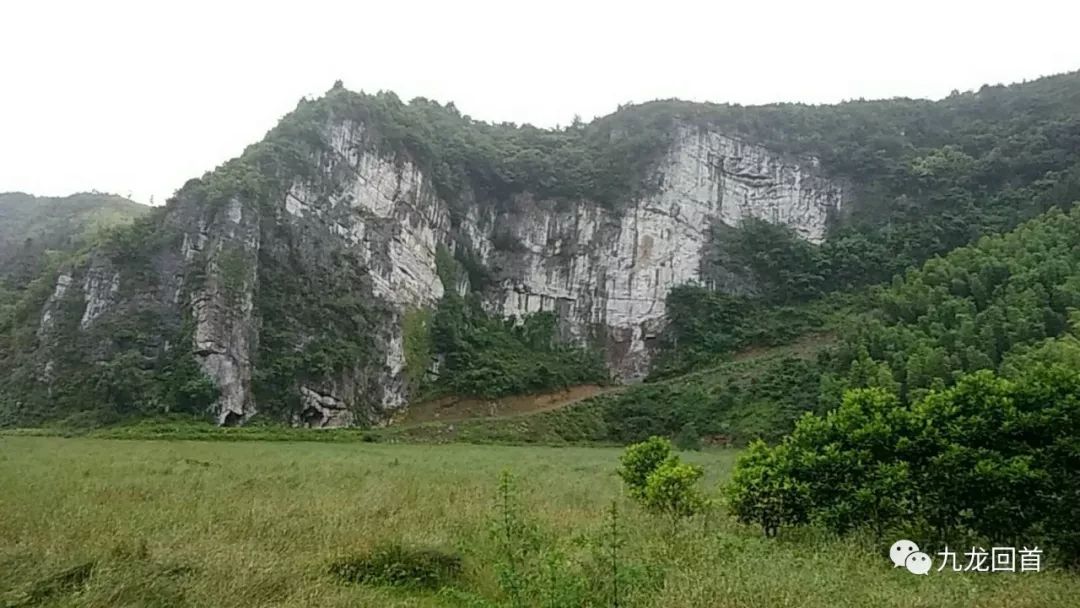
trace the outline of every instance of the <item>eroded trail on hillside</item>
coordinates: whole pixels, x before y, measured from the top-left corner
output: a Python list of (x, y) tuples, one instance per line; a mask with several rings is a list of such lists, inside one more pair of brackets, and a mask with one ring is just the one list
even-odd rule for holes
[(536, 413), (560, 409), (599, 395), (621, 392), (626, 389), (627, 385), (604, 386), (592, 384), (570, 386), (561, 390), (543, 393), (488, 399), (477, 397), (466, 397), (450, 396), (424, 401), (410, 407), (408, 412), (396, 424), (410, 424), (436, 421), (448, 422), (479, 418), (491, 418)]
[[(608, 385), (584, 384), (549, 392), (494, 398), (448, 396), (422, 401), (411, 406), (401, 418), (395, 421), (395, 425), (404, 426), (435, 422), (458, 422), (474, 419), (499, 418), (548, 412), (572, 406), (600, 396), (621, 393), (641, 384)], [(834, 338), (830, 333), (815, 333), (800, 338), (787, 345), (771, 347), (751, 347), (732, 355), (730, 361), (708, 368), (694, 371), (684, 376), (663, 380), (659, 383), (679, 382), (681, 378), (716, 372), (734, 363), (751, 364), (757, 360), (765, 360), (779, 356), (810, 358)]]

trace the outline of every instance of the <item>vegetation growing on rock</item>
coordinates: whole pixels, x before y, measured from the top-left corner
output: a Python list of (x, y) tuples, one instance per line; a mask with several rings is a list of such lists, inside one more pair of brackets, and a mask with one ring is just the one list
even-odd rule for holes
[[(1, 307), (2, 420), (8, 422), (62, 418), (88, 408), (104, 418), (200, 408), (198, 403), (214, 395), (192, 371), (197, 365), (172, 361), (171, 350), (190, 338), (191, 300), (203, 287), (221, 291), (215, 320), (240, 325), (251, 353), (216, 353), (214, 348), (192, 355), (229, 357), (251, 363), (251, 394), (263, 410), (280, 420), (297, 420), (304, 386), (339, 394), (357, 421), (369, 418), (383, 404), (388, 327), (410, 326), (406, 385), (421, 391), (425, 382), (444, 391), (495, 396), (597, 380), (602, 377), (598, 354), (555, 341), (556, 324), (547, 314), (509, 323), (489, 317), (480, 302), (500, 270), (483, 264), (460, 229), (466, 207), (474, 203), (486, 211), (543, 199), (585, 201), (618, 211), (656, 188), (655, 165), (679, 135), (703, 127), (758, 143), (844, 182), (851, 204), (819, 247), (762, 221), (719, 231), (712, 259), (706, 261), (745, 277), (746, 292), (727, 295), (687, 286), (671, 292), (671, 330), (654, 377), (667, 378), (715, 363), (740, 348), (783, 343), (808, 331), (830, 330), (822, 310), (844, 301), (851, 289), (888, 280), (929, 258), (1018, 224), (1055, 206), (1067, 213), (1078, 193), (1080, 74), (1066, 74), (1007, 87), (985, 87), (935, 102), (904, 99), (809, 106), (792, 104), (746, 107), (667, 100), (627, 107), (586, 124), (576, 121), (563, 129), (486, 124), (425, 98), (405, 103), (391, 93), (352, 93), (337, 85), (319, 99), (306, 101), (241, 156), (184, 185), (163, 212), (112, 233), (84, 255), (50, 261), (40, 277)], [(1001, 286), (995, 269), (963, 261), (964, 272), (978, 280), (948, 276), (949, 286), (900, 287), (883, 301), (884, 316), (855, 331), (829, 359), (811, 363), (797, 396), (778, 407), (786, 412), (835, 403), (845, 387), (898, 383), (902, 400), (915, 396), (960, 372), (999, 367), (1009, 350), (1062, 334), (1067, 307), (1074, 306), (1069, 263), (1045, 263), (1043, 274)], [(419, 167), (432, 190), (449, 204), (453, 257), (464, 269), (430, 319), (430, 349), (413, 318), (407, 322), (375, 296), (370, 262), (343, 248), (325, 246), (297, 227), (285, 228), (280, 201), (299, 183), (315, 201), (342, 195), (324, 172), (344, 171), (326, 134), (333, 124), (362, 129), (362, 144), (395, 161)], [(57, 278), (68, 275), (76, 283), (120, 277), (115, 301), (105, 313), (85, 323), (76, 297), (57, 297), (49, 331), (37, 331)], [(638, 438), (644, 428), (671, 435), (691, 421), (703, 435), (723, 433), (715, 422), (614, 414), (610, 436)], [(234, 213), (243, 215), (245, 235), (261, 244), (217, 248), (214, 235), (198, 235), (191, 228), (209, 226)], [(918, 289), (928, 290), (937, 314), (953, 315), (981, 326), (955, 327), (942, 318), (917, 319), (925, 305)], [(488, 237), (511, 256), (521, 245), (497, 230)], [(651, 411), (647, 402), (629, 404), (631, 411)], [(198, 240), (211, 238), (210, 250), (198, 250)], [(218, 308), (240, 311), (239, 322)], [(932, 261), (922, 275), (940, 273)], [(437, 380), (426, 374), (439, 361)]]
[(521, 318), (504, 319), (486, 312), (477, 293), (460, 295), (456, 289), (468, 273), (464, 265), (444, 250), (439, 257), (444, 294), (432, 316), (430, 326), (431, 351), (442, 358), (431, 387), (434, 391), (462, 395), (493, 397), (562, 388), (577, 384), (608, 381), (608, 376), (601, 354), (583, 347), (561, 343), (556, 336), (558, 318), (551, 312), (534, 313)]
[(149, 212), (150, 208), (116, 195), (100, 193), (81, 193), (61, 198), (36, 197), (21, 193), (0, 193), (0, 289), (17, 290), (44, 271), (47, 256), (68, 254), (88, 244), (107, 229), (131, 223), (135, 219)]

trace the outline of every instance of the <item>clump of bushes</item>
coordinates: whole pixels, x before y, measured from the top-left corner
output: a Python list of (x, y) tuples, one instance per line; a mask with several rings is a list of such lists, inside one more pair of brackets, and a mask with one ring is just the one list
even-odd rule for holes
[(672, 446), (670, 440), (654, 436), (643, 442), (629, 446), (620, 459), (621, 466), (618, 472), (626, 485), (628, 494), (648, 510), (677, 517), (691, 516), (701, 511), (708, 502), (697, 487), (697, 483), (703, 475), (703, 470), (699, 467), (681, 462), (678, 456), (672, 453)]
[(653, 511), (677, 517), (689, 517), (703, 510), (706, 504), (705, 498), (695, 486), (703, 475), (703, 469), (697, 466), (679, 462), (676, 456), (667, 460), (657, 469), (648, 476), (642, 502), (645, 507)]
[(397, 543), (378, 546), (364, 554), (342, 558), (330, 564), (330, 572), (336, 577), (347, 582), (370, 585), (381, 585), (419, 589), (439, 589), (452, 583), (461, 575), (462, 561), (459, 555), (434, 548), (410, 548)]
[(769, 536), (782, 526), (814, 523), (841, 533), (864, 525), (879, 534), (901, 530), (936, 539), (964, 537), (992, 542), (1027, 541), (1053, 548), (1063, 560), (1080, 564), (1080, 538), (1075, 527), (1080, 485), (1080, 373), (1064, 366), (1034, 366), (1013, 381), (984, 371), (962, 377), (953, 388), (933, 391), (913, 406), (903, 406), (896, 395), (882, 388), (849, 390), (839, 408), (823, 417), (808, 415), (799, 421), (794, 432), (776, 447), (757, 442), (737, 462), (732, 482), (726, 490), (729, 506), (741, 521), (760, 525)]

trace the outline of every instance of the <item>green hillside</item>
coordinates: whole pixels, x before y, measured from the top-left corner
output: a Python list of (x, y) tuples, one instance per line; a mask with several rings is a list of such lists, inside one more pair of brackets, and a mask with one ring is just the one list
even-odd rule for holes
[(36, 197), (22, 192), (0, 193), (0, 279), (12, 287), (23, 285), (39, 273), (46, 253), (50, 251), (71, 251), (85, 244), (96, 234), (107, 228), (127, 224), (146, 213), (150, 208), (116, 195), (100, 193), (79, 193), (64, 197)]

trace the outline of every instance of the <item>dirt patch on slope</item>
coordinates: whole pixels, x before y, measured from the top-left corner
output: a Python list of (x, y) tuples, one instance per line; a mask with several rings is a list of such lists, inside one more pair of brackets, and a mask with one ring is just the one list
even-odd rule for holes
[(512, 396), (495, 399), (450, 396), (412, 404), (403, 418), (396, 423), (416, 423), (434, 421), (449, 421), (489, 417), (496, 417), (539, 412), (557, 409), (600, 394), (621, 390), (623, 386), (604, 386), (589, 384), (572, 386), (562, 390), (537, 394)]

